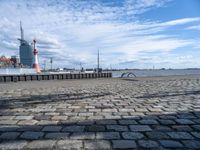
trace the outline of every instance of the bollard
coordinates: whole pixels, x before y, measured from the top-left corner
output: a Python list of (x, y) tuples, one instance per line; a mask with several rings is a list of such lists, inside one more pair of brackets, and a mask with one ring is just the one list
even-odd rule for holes
[(11, 82), (11, 76), (5, 76), (5, 82)]
[(12, 76), (12, 82), (17, 82), (18, 80), (18, 76)]
[(37, 79), (38, 81), (42, 80), (42, 75), (37, 75)]
[(0, 76), (0, 82), (4, 82), (4, 76)]
[(25, 78), (26, 81), (30, 81), (31, 80), (31, 76), (30, 75), (26, 75)]
[(35, 75), (31, 75), (31, 80), (34, 80), (32, 81), (37, 80), (37, 76)]

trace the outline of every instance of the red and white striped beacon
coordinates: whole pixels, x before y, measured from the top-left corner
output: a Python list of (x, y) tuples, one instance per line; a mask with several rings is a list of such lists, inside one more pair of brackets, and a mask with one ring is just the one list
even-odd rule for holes
[(36, 48), (36, 41), (34, 38), (33, 42), (34, 46), (34, 52), (33, 50), (34, 57), (34, 61), (33, 68), (35, 68), (36, 72), (36, 73), (40, 73), (41, 72), (38, 60), (38, 50)]

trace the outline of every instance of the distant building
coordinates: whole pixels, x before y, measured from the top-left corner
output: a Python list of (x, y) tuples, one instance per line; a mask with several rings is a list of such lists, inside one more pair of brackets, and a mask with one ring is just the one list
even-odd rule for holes
[(24, 39), (24, 32), (20, 21), (20, 29), (21, 35), (21, 39), (19, 39), (20, 41), (19, 53), (20, 57), (20, 63), (24, 65), (24, 66), (31, 67), (32, 67), (33, 63), (33, 57), (34, 59), (33, 54), (33, 49), (31, 45), (25, 40)]

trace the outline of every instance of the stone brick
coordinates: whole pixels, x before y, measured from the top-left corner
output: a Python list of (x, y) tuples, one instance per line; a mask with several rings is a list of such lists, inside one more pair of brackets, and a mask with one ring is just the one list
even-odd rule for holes
[(137, 132), (123, 132), (122, 135), (123, 138), (126, 139), (141, 139), (145, 136), (141, 133)]
[(5, 140), (6, 139), (11, 140), (16, 139), (19, 135), (21, 133), (17, 132), (5, 132), (1, 134), (0, 139), (4, 139)]
[(101, 125), (91, 125), (87, 127), (86, 130), (90, 132), (98, 132), (105, 131), (105, 127)]
[(163, 139), (169, 139), (169, 137), (166, 132), (156, 132), (152, 131), (154, 132), (146, 132), (146, 136), (147, 134), (148, 138), (153, 139), (158, 139), (156, 140)]
[(87, 149), (100, 149), (98, 150), (103, 149), (101, 150), (106, 149), (110, 149), (111, 147), (111, 145), (109, 141), (99, 140), (97, 141), (85, 141), (84, 144), (84, 148)]
[(167, 148), (180, 148), (184, 146), (180, 143), (180, 142), (172, 140), (160, 140), (161, 145)]
[(131, 125), (134, 124), (132, 125), (138, 124), (135, 120), (125, 119), (121, 120), (119, 120), (119, 124), (124, 125)]
[(189, 133), (185, 132), (168, 132), (167, 134), (173, 139), (193, 139), (193, 138)]
[(69, 133), (65, 132), (61, 133), (62, 132), (54, 132), (52, 133), (47, 133), (45, 136), (46, 139), (69, 139)]
[(140, 146), (140, 147), (149, 148), (154, 148), (159, 147), (158, 143), (156, 141), (148, 140), (139, 140), (138, 142)]
[(29, 131), (22, 133), (20, 137), (20, 138), (27, 139), (38, 139), (43, 137), (44, 133), (42, 132), (34, 132)]
[(175, 121), (179, 124), (194, 124), (194, 122), (188, 119), (176, 119)]
[(185, 146), (189, 149), (200, 149), (200, 141), (194, 140), (185, 140), (183, 141), (182, 141)]
[(35, 120), (22, 120), (18, 122), (18, 125), (34, 125), (39, 121)]
[(8, 150), (9, 148), (9, 150), (13, 149), (14, 150), (18, 149), (22, 149), (27, 145), (27, 141), (23, 140), (17, 140), (15, 141), (5, 141), (0, 143), (0, 149), (3, 150)]
[(62, 120), (67, 120), (68, 116), (54, 116), (53, 115), (52, 120), (57, 120), (55, 121)]
[(0, 125), (13, 125), (17, 123), (19, 121), (17, 120), (0, 120)]
[(62, 127), (60, 126), (46, 126), (41, 130), (43, 131), (56, 132), (60, 131)]
[(83, 132), (85, 128), (85, 126), (71, 125), (73, 126), (66, 126), (61, 130), (64, 132)]
[(128, 131), (128, 127), (127, 126), (117, 125), (108, 125), (105, 127), (109, 130), (116, 131)]
[(111, 125), (117, 124), (117, 121), (115, 120), (100, 120), (96, 121), (96, 124), (106, 125), (110, 125), (113, 124)]
[(35, 116), (16, 116), (15, 119), (18, 120), (30, 120)]
[(81, 140), (61, 140), (57, 142), (57, 144), (59, 149), (79, 149), (83, 148), (83, 144)]
[(131, 140), (112, 140), (113, 146), (113, 148), (118, 149), (127, 149), (136, 148), (137, 147), (135, 141)]
[(191, 134), (195, 137), (200, 139), (200, 132), (192, 132)]
[(71, 134), (70, 139), (95, 139), (95, 133), (91, 132), (80, 132), (82, 133), (75, 132), (77, 133), (72, 133), (72, 136)]
[(54, 149), (56, 142), (57, 141), (51, 140), (33, 140), (35, 141), (31, 141), (26, 147), (28, 149)]
[(159, 119), (158, 122), (159, 120), (160, 124), (165, 125), (172, 125), (176, 124), (175, 121), (168, 119)]
[(152, 129), (147, 125), (131, 125), (129, 126), (132, 132), (133, 131), (137, 131), (135, 132), (140, 131), (151, 131)]
[(154, 125), (159, 123), (155, 120), (151, 119), (144, 119), (139, 121), (140, 123), (141, 124)]
[(104, 140), (110, 139), (114, 139), (112, 140), (116, 139), (120, 139), (120, 134), (117, 132), (97, 132), (96, 135), (96, 139), (106, 139)]

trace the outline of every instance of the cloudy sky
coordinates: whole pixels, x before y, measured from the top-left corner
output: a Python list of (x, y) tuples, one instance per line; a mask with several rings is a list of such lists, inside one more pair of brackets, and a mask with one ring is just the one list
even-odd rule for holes
[(38, 45), (40, 64), (44, 64), (44, 60), (49, 66), (49, 58), (53, 57), (53, 63), (54, 67), (73, 67), (80, 68), (80, 63), (85, 67), (96, 67), (97, 50), (100, 50), (101, 67), (106, 68), (153, 68), (154, 65), (157, 68), (179, 68), (200, 67), (200, 0), (0, 0), (0, 55), (10, 56), (19, 54), (19, 41), (17, 40), (20, 36), (19, 23), (21, 19), (25, 34), (25, 39), (30, 43), (34, 37), (38, 40)]

